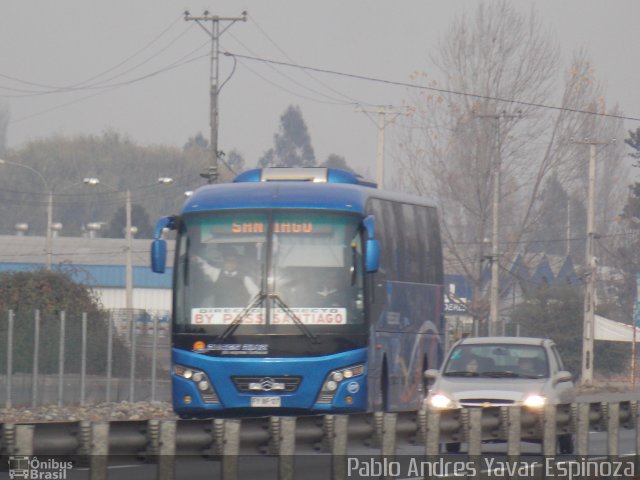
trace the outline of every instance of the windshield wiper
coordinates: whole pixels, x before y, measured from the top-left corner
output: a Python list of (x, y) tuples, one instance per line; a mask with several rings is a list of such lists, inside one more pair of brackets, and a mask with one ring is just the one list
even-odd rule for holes
[(478, 376), (478, 372), (466, 371), (449, 371), (444, 373), (444, 376)]
[(223, 341), (229, 337), (237, 328), (251, 311), (251, 310), (260, 306), (267, 297), (273, 299), (277, 306), (283, 310), (287, 316), (289, 316), (305, 335), (313, 343), (318, 343), (318, 339), (299, 318), (283, 300), (276, 293), (268, 294), (259, 291), (251, 300), (248, 305), (243, 308), (227, 327), (220, 336), (219, 340)]
[(277, 293), (269, 294), (269, 298), (272, 298), (277, 306), (283, 310), (287, 316), (289, 316), (305, 335), (313, 344), (318, 343), (318, 339), (316, 335), (312, 333), (309, 329), (292, 310), (280, 297)]
[(499, 378), (518, 378), (520, 375), (517, 373), (510, 371), (488, 371), (480, 373), (483, 376)]
[(262, 292), (258, 292), (250, 301), (248, 305), (243, 308), (227, 327), (220, 336), (218, 340), (224, 340), (232, 334), (237, 328), (252, 309), (257, 307), (261, 305), (267, 296), (268, 295)]

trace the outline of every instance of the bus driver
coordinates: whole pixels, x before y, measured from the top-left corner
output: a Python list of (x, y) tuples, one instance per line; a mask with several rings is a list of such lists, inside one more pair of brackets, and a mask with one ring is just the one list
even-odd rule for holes
[(213, 283), (217, 306), (224, 307), (245, 307), (250, 300), (258, 293), (259, 289), (251, 277), (241, 273), (238, 268), (238, 254), (233, 250), (227, 250), (223, 252), (223, 263), (222, 268), (215, 267), (199, 256), (195, 255), (191, 257), (200, 268), (206, 277)]

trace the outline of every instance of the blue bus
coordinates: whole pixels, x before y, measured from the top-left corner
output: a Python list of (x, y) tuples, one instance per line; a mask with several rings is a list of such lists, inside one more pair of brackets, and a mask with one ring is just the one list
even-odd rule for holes
[(382, 411), (406, 411), (418, 409), (426, 392), (423, 371), (440, 366), (443, 354), (443, 269), (438, 217), (435, 205), (424, 198), (387, 192), (349, 172), (330, 168), (268, 168), (245, 171), (231, 183), (202, 186), (187, 199), (179, 215), (162, 218), (157, 222), (151, 255), (152, 269), (159, 274), (165, 271), (167, 246), (162, 233), (168, 229), (176, 232), (173, 286), (172, 335), (172, 387), (174, 412), (184, 418), (254, 415), (288, 415)]

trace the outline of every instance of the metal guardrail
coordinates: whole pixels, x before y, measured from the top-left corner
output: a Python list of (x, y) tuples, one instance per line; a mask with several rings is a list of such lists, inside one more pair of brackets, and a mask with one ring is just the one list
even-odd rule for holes
[(620, 429), (635, 429), (635, 454), (640, 453), (640, 421), (637, 401), (564, 404), (547, 407), (539, 413), (518, 407), (496, 407), (442, 411), (424, 410), (416, 412), (296, 417), (269, 417), (234, 419), (89, 422), (90, 421), (34, 424), (0, 424), (0, 456), (80, 456), (88, 466), (92, 480), (106, 479), (109, 455), (124, 455), (157, 464), (156, 479), (166, 480), (175, 479), (176, 456), (187, 455), (219, 459), (221, 479), (232, 480), (238, 479), (238, 462), (242, 455), (270, 455), (278, 458), (278, 479), (293, 479), (295, 454), (323, 453), (331, 455), (331, 479), (347, 479), (347, 455), (355, 449), (368, 455), (393, 458), (399, 448), (423, 446), (422, 454), (431, 457), (439, 455), (442, 443), (462, 442), (468, 445), (468, 455), (481, 455), (483, 441), (503, 440), (507, 442), (507, 456), (521, 455), (521, 440), (534, 437), (542, 439), (542, 454), (555, 456), (557, 436), (568, 432), (575, 435), (577, 456), (588, 455), (589, 431), (607, 431), (607, 455), (616, 456), (620, 453), (618, 442)]

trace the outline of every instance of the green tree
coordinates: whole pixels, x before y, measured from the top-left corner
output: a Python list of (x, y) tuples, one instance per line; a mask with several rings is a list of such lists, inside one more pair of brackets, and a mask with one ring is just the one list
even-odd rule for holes
[[(538, 289), (530, 293), (526, 298), (524, 302), (517, 306), (513, 314), (513, 319), (522, 326), (522, 334), (526, 336), (550, 338), (556, 343), (565, 363), (565, 367), (575, 375), (579, 375), (581, 371), (583, 318), (583, 296), (581, 288), (556, 286), (551, 286)], [(594, 346), (594, 367), (596, 372), (607, 373), (626, 373), (626, 368), (629, 364), (629, 350), (627, 345), (620, 345), (615, 342), (607, 342), (597, 341)]]
[[(0, 338), (7, 339), (7, 312), (12, 309), (15, 314), (13, 343), (14, 361), (13, 366), (14, 372), (28, 372), (32, 371), (35, 309), (40, 311), (39, 371), (43, 373), (57, 373), (60, 324), (60, 312), (65, 312), (66, 319), (65, 324), (65, 371), (69, 373), (79, 373), (81, 350), (81, 325), (82, 313), (86, 313), (88, 321), (87, 356), (87, 373), (96, 374), (105, 372), (106, 346), (108, 313), (101, 308), (98, 301), (89, 288), (73, 281), (69, 273), (41, 270), (33, 272), (8, 272), (0, 274)], [(118, 338), (114, 336), (114, 373), (123, 374), (128, 370), (123, 359), (127, 358), (127, 348)], [(6, 372), (6, 342), (2, 341), (0, 345), (0, 368)]]
[(311, 143), (311, 139), (302, 115), (301, 109), (297, 106), (290, 105), (280, 118), (280, 127), (279, 132), (274, 135), (274, 147), (268, 150), (259, 161), (259, 167), (301, 167), (314, 166), (316, 163), (314, 151)]
[[(116, 206), (124, 205), (124, 192), (130, 188), (135, 202), (143, 206), (152, 219), (176, 212), (184, 200), (184, 191), (195, 189), (206, 182), (199, 175), (209, 164), (209, 150), (200, 148), (184, 149), (161, 145), (139, 146), (125, 136), (114, 132), (106, 132), (101, 135), (80, 135), (69, 137), (57, 135), (28, 142), (18, 149), (8, 151), (2, 158), (9, 161), (29, 166), (41, 173), (48, 183), (47, 188), (38, 176), (26, 169), (7, 165), (0, 166), (0, 233), (12, 233), (14, 223), (26, 222), (30, 225), (29, 234), (34, 235), (45, 235), (47, 190), (54, 189), (53, 221), (63, 223), (63, 236), (79, 236), (87, 223), (111, 219)], [(98, 177), (101, 183), (117, 189), (117, 194), (100, 185), (91, 188), (83, 184), (84, 177)], [(176, 180), (172, 185), (157, 185), (156, 178), (167, 176)]]
[[(628, 154), (633, 158), (640, 159), (640, 126), (634, 131), (629, 131), (629, 138), (625, 139), (625, 143), (629, 146), (635, 151)], [(637, 162), (635, 166), (640, 166)]]
[[(632, 318), (636, 299), (637, 288), (636, 283), (636, 274), (640, 272), (640, 235), (634, 234), (632, 235), (621, 235), (611, 257), (612, 264), (622, 275), (611, 281), (615, 302), (619, 307), (615, 314), (622, 318)], [(635, 182), (628, 187), (628, 194), (627, 201), (620, 216), (622, 231), (631, 232), (640, 232), (640, 182)], [(634, 132), (629, 130), (629, 138), (625, 139), (625, 143), (634, 149), (628, 154), (633, 158), (640, 159), (640, 127)], [(635, 167), (640, 167), (638, 162)]]
[[(132, 204), (131, 209), (131, 225), (137, 227), (137, 232), (134, 237), (141, 238), (153, 238), (153, 233), (154, 229), (150, 220), (149, 215), (145, 209), (140, 204)], [(126, 206), (121, 206), (114, 214), (112, 218), (109, 222), (108, 226), (103, 235), (108, 238), (122, 238), (125, 236), (126, 222)]]
[[(532, 235), (534, 242), (530, 247), (532, 251), (540, 252), (553, 255), (561, 255), (565, 253), (566, 243), (559, 240), (566, 237), (567, 214), (568, 210), (569, 196), (555, 173), (547, 180), (541, 195), (542, 201), (541, 214), (540, 219)], [(539, 243), (535, 240), (556, 240), (549, 242), (541, 242)]]
[(226, 165), (231, 171), (232, 174), (238, 174), (242, 172), (245, 167), (245, 160), (243, 156), (237, 150), (233, 149), (226, 154), (223, 160)]
[(330, 168), (336, 168), (345, 170), (351, 172), (355, 173), (353, 169), (349, 167), (346, 161), (345, 157), (335, 154), (330, 154), (324, 162), (320, 164), (320, 166)]
[(182, 149), (186, 151), (190, 149), (199, 149), (204, 150), (208, 149), (209, 142), (203, 135), (200, 131), (194, 137), (190, 137)]
[(582, 259), (584, 255), (586, 230), (586, 212), (582, 201), (569, 193), (564, 187), (557, 175), (553, 174), (546, 181), (541, 196), (540, 216), (534, 228), (528, 237), (531, 242), (527, 247), (529, 251), (555, 255), (565, 255), (567, 251), (567, 239), (569, 242), (568, 253), (572, 255), (574, 259)]

